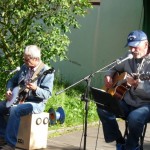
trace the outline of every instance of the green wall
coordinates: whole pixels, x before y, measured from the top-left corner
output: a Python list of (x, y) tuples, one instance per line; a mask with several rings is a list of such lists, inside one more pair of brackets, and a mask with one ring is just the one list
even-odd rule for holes
[[(61, 74), (62, 78), (70, 82), (70, 84), (75, 83), (80, 80), (94, 72), (104, 67), (123, 55), (127, 48), (123, 48), (126, 42), (126, 38), (129, 32), (133, 30), (142, 29), (143, 13), (143, 4), (142, 0), (101, 0), (101, 6), (94, 6), (94, 8), (89, 10), (87, 15), (83, 18), (79, 18), (81, 26), (80, 30), (76, 29), (72, 29), (72, 31), (69, 35), (71, 42), (69, 49), (68, 56), (71, 61), (64, 61), (56, 63), (53, 63), (57, 73)], [(96, 74), (92, 77), (92, 81), (91, 86), (101, 87), (103, 84), (103, 79), (104, 71)]]

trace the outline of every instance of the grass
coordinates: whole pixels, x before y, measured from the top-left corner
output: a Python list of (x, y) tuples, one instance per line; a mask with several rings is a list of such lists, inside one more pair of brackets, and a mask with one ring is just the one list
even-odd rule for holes
[[(58, 95), (55, 95), (55, 93), (64, 89), (69, 86), (69, 84), (65, 82), (59, 81), (61, 80), (56, 79), (54, 83), (53, 95), (49, 100), (46, 106), (46, 112), (49, 112), (49, 109), (52, 108), (56, 111), (57, 111), (58, 107), (62, 107), (65, 113), (65, 119), (64, 123), (60, 124), (59, 120), (56, 121), (56, 124), (52, 125), (49, 124), (49, 130), (56, 130), (54, 131), (62, 130), (66, 128), (74, 127), (79, 126), (83, 126), (85, 118), (85, 106), (86, 102), (81, 100), (81, 95), (82, 95), (84, 90), (85, 90), (83, 86), (79, 86), (73, 87), (66, 91)], [(88, 114), (87, 121), (89, 124), (95, 122), (99, 121), (98, 116), (96, 110), (96, 104), (91, 101), (89, 101), (88, 104)], [(56, 137), (57, 135), (57, 133), (53, 133), (55, 134)], [(75, 130), (75, 128), (71, 128), (74, 130)], [(67, 132), (71, 132), (69, 131), (64, 131)], [(59, 135), (62, 133), (58, 133)]]

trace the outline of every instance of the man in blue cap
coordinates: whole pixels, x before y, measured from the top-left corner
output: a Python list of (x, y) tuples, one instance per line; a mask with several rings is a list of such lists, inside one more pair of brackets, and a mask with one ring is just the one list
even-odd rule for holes
[(126, 47), (127, 46), (129, 47), (129, 51), (126, 53), (125, 57), (129, 55), (133, 55), (133, 58), (122, 62), (111, 69), (106, 73), (104, 80), (106, 88), (108, 89), (112, 88), (113, 84), (113, 78), (116, 72), (121, 73), (126, 72), (127, 74), (126, 78), (126, 82), (129, 88), (119, 102), (121, 108), (128, 123), (129, 133), (126, 140), (123, 137), (119, 129), (119, 128), (118, 124), (116, 120), (116, 116), (112, 113), (102, 109), (97, 105), (97, 111), (100, 119), (102, 123), (105, 141), (108, 143), (111, 142), (116, 141), (116, 150), (140, 150), (139, 139), (141, 137), (144, 126), (144, 125), (150, 121), (150, 81), (145, 79), (145, 80), (139, 77), (141, 77), (140, 75), (145, 73), (150, 72), (150, 59), (149, 46), (147, 36), (143, 31), (139, 30), (134, 30), (136, 31), (133, 31), (128, 35)]

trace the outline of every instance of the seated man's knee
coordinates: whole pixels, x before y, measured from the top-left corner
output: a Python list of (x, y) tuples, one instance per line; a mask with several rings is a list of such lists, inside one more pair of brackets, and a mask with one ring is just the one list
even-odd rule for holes
[(136, 129), (144, 126), (143, 120), (142, 122), (141, 119), (143, 118), (138, 118), (138, 117), (133, 115), (129, 115), (127, 121), (128, 121), (128, 125), (131, 131), (132, 130), (138, 130)]

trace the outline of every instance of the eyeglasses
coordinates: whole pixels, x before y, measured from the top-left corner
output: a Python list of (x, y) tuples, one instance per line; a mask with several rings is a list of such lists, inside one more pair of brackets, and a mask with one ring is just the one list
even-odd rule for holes
[(23, 56), (24, 61), (28, 61), (33, 58), (29, 57), (24, 56), (24, 58)]

